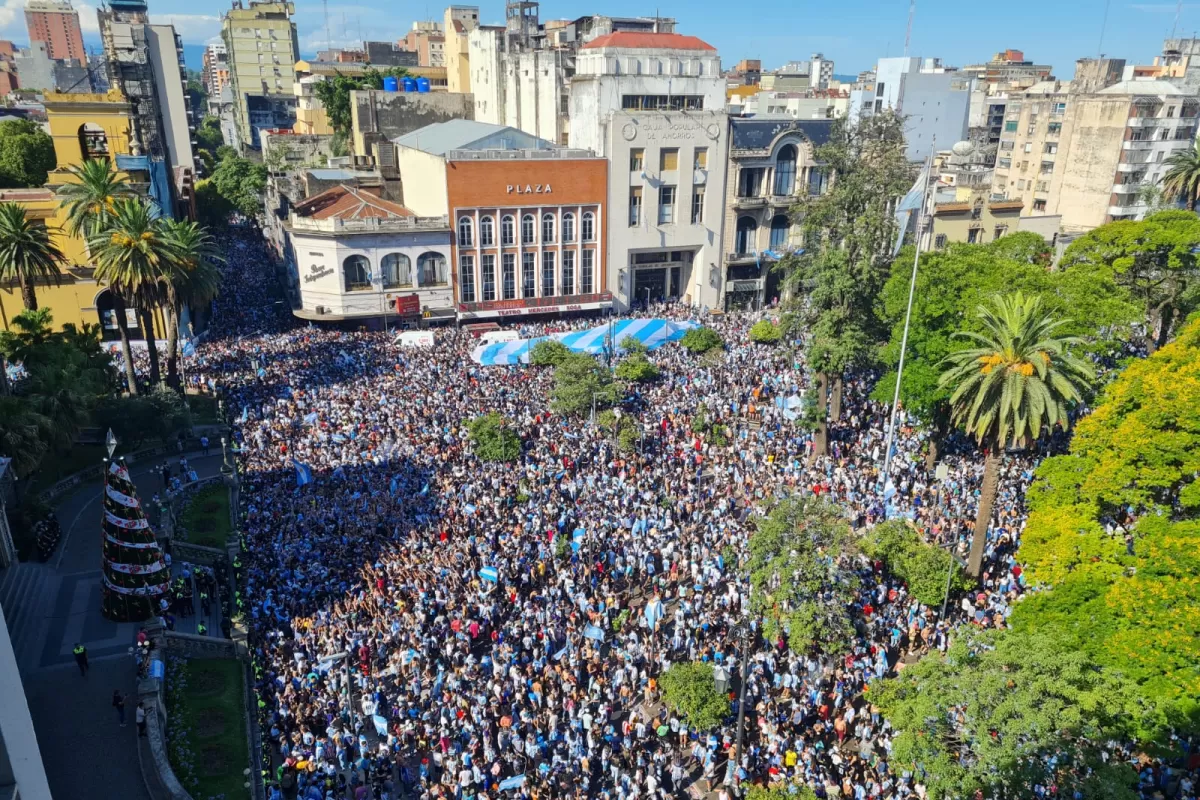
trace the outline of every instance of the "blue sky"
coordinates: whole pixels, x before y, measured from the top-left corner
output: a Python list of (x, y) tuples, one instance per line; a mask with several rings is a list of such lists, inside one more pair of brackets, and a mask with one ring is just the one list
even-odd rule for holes
[[(542, 19), (566, 18), (599, 12), (617, 16), (662, 15), (677, 18), (680, 32), (697, 35), (716, 46), (727, 66), (742, 58), (760, 58), (768, 69), (819, 51), (834, 60), (837, 73), (854, 73), (870, 67), (879, 56), (903, 54), (908, 0), (838, 0), (818, 3), (813, 0), (761, 0), (749, 5), (709, 0), (648, 5), (637, 0), (566, 0), (542, 3)], [(1010, 47), (1023, 50), (1029, 60), (1054, 66), (1058, 78), (1070, 78), (1075, 58), (1103, 53), (1146, 64), (1161, 50), (1162, 39), (1170, 33), (1176, 15), (1176, 2), (1131, 2), (1109, 0), (1107, 26), (1101, 47), (1101, 22), (1105, 14), (1106, 0), (1011, 0), (995, 3), (965, 3), (960, 0), (918, 0), (910, 54), (942, 57), (946, 63), (957, 66), (986, 60), (992, 53)], [(441, 18), (442, 3), (398, 3), (391, 0), (329, 1), (333, 44), (347, 45), (363, 37), (391, 41), (403, 35), (414, 19)], [(229, 4), (210, 0), (149, 0), (154, 20), (173, 22), (188, 44), (202, 44), (218, 35), (220, 14)], [(308, 54), (324, 46), (326, 38), (320, 1), (302, 0), (296, 6), (302, 52)], [(0, 38), (26, 41), (22, 0), (0, 0)], [(1200, 32), (1200, 0), (1183, 4), (1178, 27), (1179, 36)], [(95, 45), (95, 1), (77, 3), (87, 39)], [(503, 20), (503, 2), (492, 0), (481, 5), (481, 17), (486, 23)]]

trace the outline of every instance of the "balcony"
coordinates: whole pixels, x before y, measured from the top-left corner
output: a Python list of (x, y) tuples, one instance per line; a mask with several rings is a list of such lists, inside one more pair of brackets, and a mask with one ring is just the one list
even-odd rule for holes
[(1117, 194), (1128, 195), (1136, 195), (1143, 185), (1134, 181), (1129, 183), (1118, 183), (1113, 185), (1112, 192)]
[(1135, 215), (1146, 210), (1145, 204), (1140, 204), (1118, 205), (1110, 205), (1107, 209), (1107, 213), (1111, 216), (1116, 216), (1121, 217)]
[(1127, 121), (1127, 126), (1131, 128), (1142, 128), (1157, 127), (1172, 120), (1171, 119), (1154, 117), (1130, 117)]
[(727, 265), (744, 264), (756, 263), (760, 257), (751, 251), (747, 253), (727, 253), (725, 261)]
[(797, 198), (793, 195), (772, 195), (768, 199), (769, 206), (778, 207), (789, 207), (796, 202)]
[(349, 220), (337, 219), (326, 219), (320, 220), (303, 217), (298, 217), (293, 214), (289, 222), (290, 229), (295, 233), (312, 233), (329, 235), (369, 233), (408, 233), (422, 231), (450, 231), (448, 217), (426, 217), (370, 218)]
[(1123, 150), (1128, 151), (1143, 151), (1152, 149), (1155, 143), (1156, 142), (1145, 140), (1140, 141), (1124, 141), (1122, 144)]
[(761, 208), (766, 206), (767, 202), (767, 198), (762, 196), (750, 196), (744, 197), (740, 196), (736, 198), (734, 203), (735, 207), (744, 209), (753, 208)]

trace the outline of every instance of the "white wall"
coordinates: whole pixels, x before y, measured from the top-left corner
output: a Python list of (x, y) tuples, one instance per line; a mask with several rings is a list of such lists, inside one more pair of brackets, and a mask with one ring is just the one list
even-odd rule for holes
[[(387, 298), (416, 293), (420, 296), (422, 308), (453, 308), (452, 267), (450, 260), (450, 232), (440, 231), (389, 234), (362, 234), (337, 237), (292, 232), (292, 239), (299, 276), (299, 286), (302, 308), (313, 313), (317, 306), (324, 306), (330, 314), (363, 315), (380, 314)], [(382, 257), (390, 253), (398, 252), (408, 256), (415, 282), (418, 256), (428, 251), (439, 252), (447, 261), (447, 285), (435, 287), (411, 287), (390, 289), (385, 293), (378, 290)], [(376, 285), (372, 290), (348, 292), (344, 291), (342, 264), (347, 257), (355, 254), (367, 256)]]
[(495, 124), (502, 124), (503, 104), (503, 85), (500, 61), (500, 47), (499, 32), (491, 29), (474, 29), (468, 35), (468, 53), (471, 91), (474, 97), (475, 109), (475, 120)]
[(396, 145), (397, 164), (401, 179), (404, 206), (420, 217), (444, 216), (448, 214), (448, 199), (446, 185), (446, 166), (444, 158), (413, 148)]
[(559, 111), (560, 99), (565, 87), (566, 78), (557, 51), (542, 51), (505, 54), (501, 59), (501, 67), (504, 73), (503, 118), (499, 123), (513, 127), (535, 136), (560, 144), (563, 125)]
[(156, 98), (159, 104), (159, 113), (163, 123), (164, 138), (168, 153), (168, 163), (173, 167), (195, 168), (187, 112), (187, 102), (184, 94), (173, 25), (147, 25), (146, 31), (156, 86)]
[(0, 612), (0, 740), (0, 746), (5, 749), (8, 763), (22, 800), (52, 800), (45, 770), (36, 737), (4, 614)]

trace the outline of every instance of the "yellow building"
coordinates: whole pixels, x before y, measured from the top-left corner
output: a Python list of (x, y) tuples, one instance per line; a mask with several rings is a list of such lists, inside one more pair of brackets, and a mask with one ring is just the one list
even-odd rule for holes
[(957, 190), (951, 195), (940, 197), (934, 202), (932, 231), (934, 248), (939, 250), (951, 243), (973, 243), (980, 244), (994, 241), (1009, 233), (1017, 232), (1024, 204), (1018, 199), (1010, 200), (989, 198), (986, 191)]

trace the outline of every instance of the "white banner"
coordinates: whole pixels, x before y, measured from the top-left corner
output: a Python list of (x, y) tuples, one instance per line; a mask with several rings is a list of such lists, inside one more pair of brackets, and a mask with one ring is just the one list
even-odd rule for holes
[(135, 508), (139, 507), (138, 502), (134, 499), (117, 491), (109, 486), (105, 486), (106, 492), (109, 498), (122, 505), (129, 508)]
[(106, 533), (105, 536), (106, 540), (116, 545), (137, 549), (149, 549), (158, 547), (157, 542), (141, 543), (133, 543), (122, 541)]
[(122, 519), (114, 515), (106, 509), (105, 514), (106, 521), (113, 525), (129, 530), (139, 530), (148, 529), (150, 526), (149, 522), (144, 518), (129, 520)]
[(134, 575), (146, 575), (156, 573), (166, 568), (164, 562), (160, 559), (154, 563), (147, 565), (124, 564), (122, 563), (107, 561), (105, 565), (108, 568), (120, 573)]
[(133, 589), (129, 589), (117, 586), (109, 581), (107, 577), (102, 575), (104, 587), (109, 590), (124, 595), (130, 596), (149, 597), (161, 595), (169, 588), (167, 583)]

